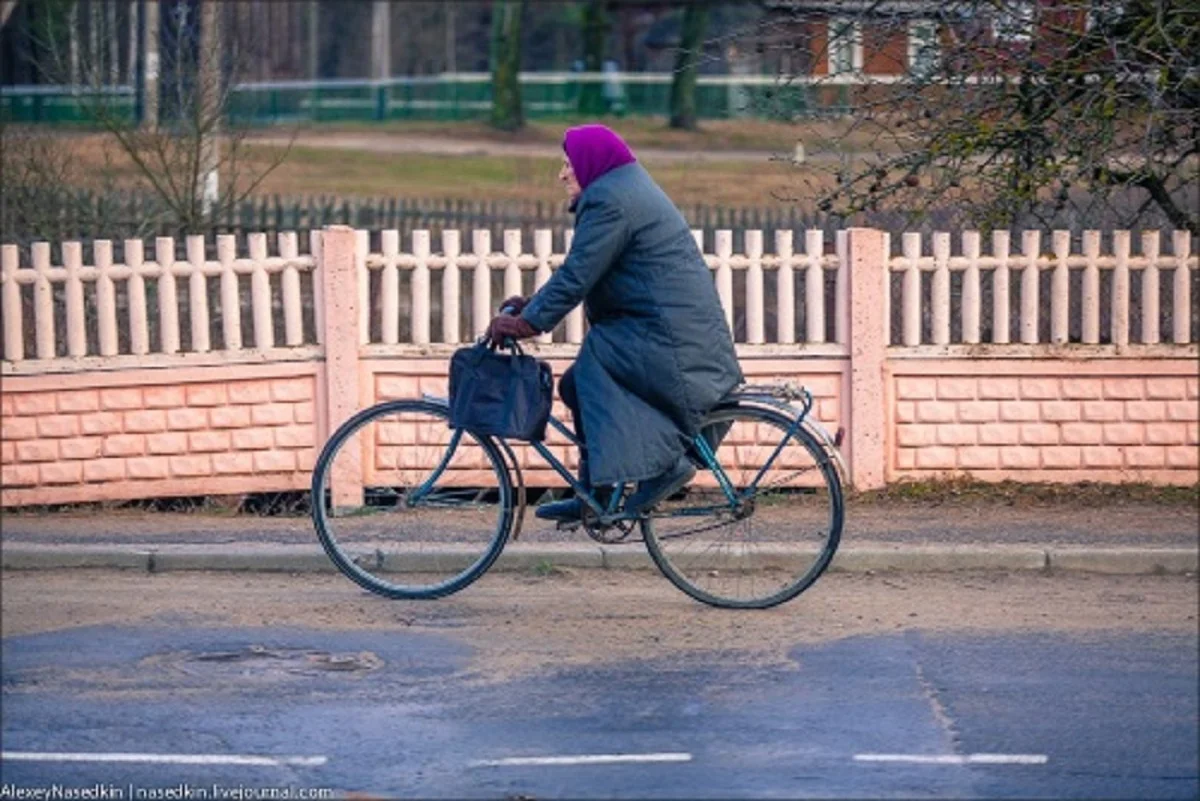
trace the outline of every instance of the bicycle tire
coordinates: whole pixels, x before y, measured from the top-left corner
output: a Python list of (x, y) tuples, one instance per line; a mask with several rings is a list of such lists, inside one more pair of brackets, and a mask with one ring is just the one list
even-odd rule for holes
[[(464, 568), (442, 580), (427, 584), (401, 584), (387, 577), (394, 572), (404, 575), (419, 574), (416, 554), (397, 553), (386, 554), (377, 547), (373, 555), (356, 554), (345, 536), (341, 536), (331, 521), (356, 517), (354, 509), (339, 515), (330, 488), (331, 470), (342, 448), (358, 432), (390, 415), (425, 415), (449, 429), (447, 408), (442, 404), (420, 400), (396, 400), (382, 403), (357, 413), (336, 430), (326, 443), (315, 464), (312, 481), (312, 517), (318, 537), (327, 555), (342, 573), (365, 589), (391, 599), (434, 599), (460, 591), (483, 575), (496, 561), (508, 540), (514, 523), (512, 484), (507, 460), (490, 437), (463, 432), (462, 437), (470, 437), (480, 450), (495, 479), (496, 502), (480, 508), (494, 509), (497, 516), (495, 527), (478, 557), (468, 562)], [(390, 509), (400, 509), (401, 500), (409, 510), (418, 508), (418, 504), (407, 504), (413, 490), (398, 491), (390, 487), (395, 500)], [(447, 570), (454, 570), (457, 564), (471, 555), (451, 553), (447, 558)], [(447, 497), (469, 493), (471, 489), (446, 489)], [(365, 498), (362, 509), (371, 509), (370, 498)], [(475, 494), (489, 494), (493, 488), (483, 488)], [(418, 473), (425, 468), (413, 467), (409, 471)], [(430, 495), (440, 490), (430, 486)], [(448, 545), (437, 546), (446, 552)], [(373, 428), (368, 435), (377, 436)]]
[[(720, 530), (721, 504), (730, 505), (718, 488), (703, 488), (699, 485), (718, 483), (712, 473), (702, 467), (683, 500), (666, 506), (641, 522), (642, 535), (651, 557), (664, 576), (690, 597), (715, 607), (743, 609), (766, 609), (793, 599), (811, 586), (830, 564), (839, 544), (844, 520), (844, 495), (833, 458), (810, 433), (799, 427), (780, 447), (782, 451), (772, 464), (782, 471), (789, 460), (792, 468), (802, 457), (787, 447), (793, 441), (811, 461), (811, 467), (792, 471), (796, 476), (811, 470), (814, 474), (798, 487), (783, 483), (778, 484), (781, 509), (790, 504), (798, 510), (800, 499), (814, 508), (827, 506), (827, 524), (818, 533), (822, 540), (811, 554), (807, 546), (796, 547), (786, 536), (779, 540), (779, 533), (788, 531), (786, 521), (777, 524), (774, 541), (767, 542), (760, 563), (764, 572), (788, 572), (787, 564), (802, 563), (805, 568), (787, 582), (775, 582), (772, 590), (746, 598), (714, 589), (717, 578), (726, 579), (720, 570), (733, 571), (741, 587), (740, 577), (753, 567), (753, 541), (748, 538), (728, 549), (726, 562), (720, 562), (722, 550), (713, 543), (689, 563), (672, 541)], [(767, 453), (782, 441), (794, 418), (772, 409), (745, 404), (731, 404), (712, 411), (700, 430), (712, 432), (728, 422), (727, 433), (715, 453), (722, 464), (731, 463), (732, 449), (737, 448), (742, 453)], [(761, 489), (753, 496), (754, 510), (744, 520), (734, 520), (732, 525), (752, 521), (761, 513), (777, 519), (787, 515), (770, 511), (767, 497)], [(748, 436), (757, 442), (763, 439), (758, 426), (765, 425), (779, 432), (777, 439), (756, 446), (743, 444)], [(729, 479), (740, 492), (750, 480), (738, 481), (737, 476), (753, 474), (751, 469), (729, 471)], [(699, 516), (706, 509), (714, 510), (710, 517)], [(683, 526), (682, 531), (671, 531), (671, 524)], [(695, 533), (688, 534), (687, 525), (694, 525)], [(822, 516), (809, 513), (803, 516), (816, 519)], [(709, 506), (695, 496), (707, 497)], [(763, 482), (767, 490), (773, 489), (769, 482)]]

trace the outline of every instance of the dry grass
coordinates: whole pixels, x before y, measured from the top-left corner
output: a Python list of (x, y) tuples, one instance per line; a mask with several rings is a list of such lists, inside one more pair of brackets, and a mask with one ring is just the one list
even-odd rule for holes
[[(556, 178), (560, 163), (557, 158), (516, 156), (404, 154), (294, 146), (286, 161), (266, 178), (256, 192), (285, 195), (333, 195), (345, 197), (399, 197), (563, 201), (562, 190)], [(761, 160), (656, 160), (653, 156), (643, 159), (648, 169), (676, 204), (691, 205), (770, 206), (801, 193), (805, 180), (829, 180), (827, 175), (817, 170), (774, 161), (765, 152)], [(104, 163), (104, 146), (99, 135), (72, 135), (65, 138), (81, 165), (96, 170)], [(246, 175), (266, 169), (280, 148), (268, 145), (246, 145)], [(116, 185), (128, 187), (137, 183), (138, 173), (127, 157), (115, 152), (110, 168)]]
[(1168, 507), (1197, 509), (1200, 504), (1200, 483), (1189, 486), (1164, 486), (1133, 482), (1120, 484), (1089, 482), (1066, 484), (1004, 482), (990, 483), (964, 476), (939, 480), (899, 481), (881, 490), (854, 494), (854, 505), (913, 506), (922, 507), (964, 504), (991, 504), (1016, 507), (1045, 506), (1100, 508), (1138, 504), (1151, 504)]

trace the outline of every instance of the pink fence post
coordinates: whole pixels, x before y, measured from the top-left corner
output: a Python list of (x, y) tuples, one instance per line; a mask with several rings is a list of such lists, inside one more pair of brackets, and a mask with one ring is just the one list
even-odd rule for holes
[(851, 483), (858, 491), (880, 488), (885, 485), (886, 448), (885, 437), (887, 422), (884, 372), (888, 334), (881, 321), (888, 317), (879, 312), (890, 299), (887, 291), (888, 265), (884, 233), (875, 229), (851, 228), (848, 235), (849, 297), (849, 337), (850, 369), (848, 437)]
[[(360, 338), (357, 236), (355, 230), (347, 226), (335, 225), (324, 230), (316, 277), (321, 289), (324, 355), (325, 432), (331, 433), (360, 409), (359, 379), (359, 356)], [(334, 508), (361, 505), (363, 472), (360, 445), (356, 438), (344, 446), (332, 468), (332, 503)]]

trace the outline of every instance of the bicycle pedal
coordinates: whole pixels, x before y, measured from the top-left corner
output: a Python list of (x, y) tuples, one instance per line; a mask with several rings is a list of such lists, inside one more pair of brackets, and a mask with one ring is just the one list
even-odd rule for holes
[(567, 532), (571, 532), (579, 529), (583, 521), (575, 520), (573, 521), (558, 521), (556, 524), (556, 530)]

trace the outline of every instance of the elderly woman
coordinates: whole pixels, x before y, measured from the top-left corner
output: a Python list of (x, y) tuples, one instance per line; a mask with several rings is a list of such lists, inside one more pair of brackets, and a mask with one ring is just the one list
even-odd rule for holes
[[(579, 479), (586, 486), (638, 482), (625, 507), (630, 513), (643, 514), (687, 484), (696, 472), (686, 453), (704, 415), (744, 379), (711, 276), (681, 213), (642, 167), (620, 136), (603, 125), (587, 125), (569, 129), (564, 136), (565, 159), (560, 174), (576, 217), (575, 236), (563, 265), (528, 302), (518, 296), (503, 303), (517, 314), (496, 316), (488, 329), (493, 341), (527, 338), (552, 329), (582, 300), (590, 326), (576, 361), (561, 378), (560, 395), (570, 409), (581, 445)], [(577, 498), (541, 505), (536, 513), (539, 518), (561, 521), (580, 520), (583, 504)]]

